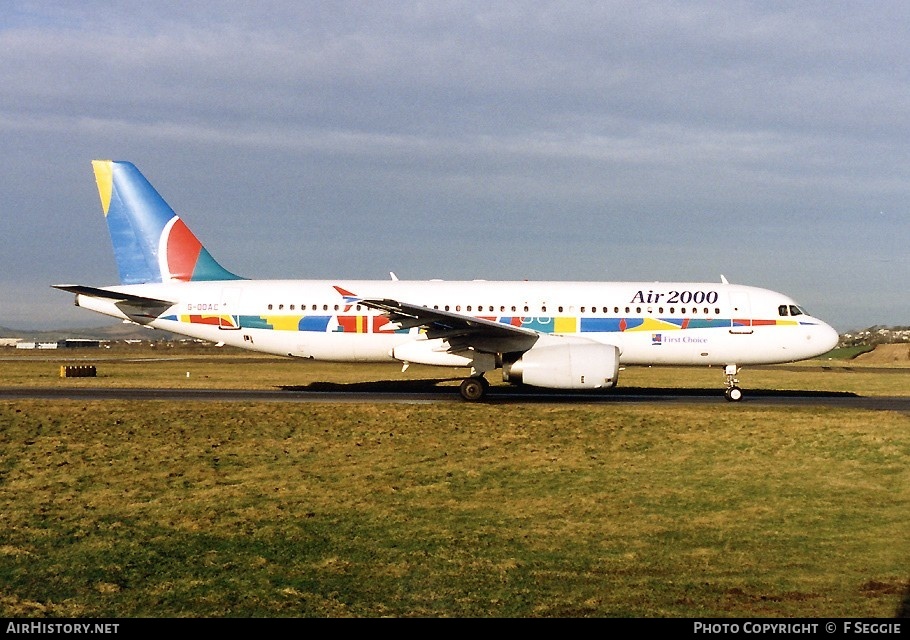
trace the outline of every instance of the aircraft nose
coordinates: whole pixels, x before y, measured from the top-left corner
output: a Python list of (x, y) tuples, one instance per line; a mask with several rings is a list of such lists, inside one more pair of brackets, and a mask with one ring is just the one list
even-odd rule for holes
[(815, 332), (813, 342), (818, 349), (820, 354), (825, 353), (835, 348), (839, 341), (839, 334), (834, 328), (825, 323), (820, 323)]

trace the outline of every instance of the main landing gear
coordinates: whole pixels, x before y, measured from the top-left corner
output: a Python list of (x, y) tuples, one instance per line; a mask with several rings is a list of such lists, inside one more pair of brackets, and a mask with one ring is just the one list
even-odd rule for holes
[(476, 402), (483, 399), (489, 387), (489, 382), (481, 375), (467, 378), (460, 384), (460, 393), (464, 400), (471, 402)]
[(727, 400), (733, 402), (739, 401), (743, 398), (743, 393), (739, 386), (738, 387), (739, 382), (736, 376), (739, 370), (738, 366), (734, 364), (730, 364), (725, 366), (725, 383), (726, 387), (725, 396)]

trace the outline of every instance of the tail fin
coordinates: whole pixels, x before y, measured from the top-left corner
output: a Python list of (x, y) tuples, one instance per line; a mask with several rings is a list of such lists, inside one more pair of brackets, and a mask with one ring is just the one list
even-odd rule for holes
[(107, 221), (122, 284), (133, 284), (175, 281), (216, 281), (241, 279), (217, 263), (195, 236), (132, 163), (106, 160), (97, 160), (92, 162), (104, 214)]

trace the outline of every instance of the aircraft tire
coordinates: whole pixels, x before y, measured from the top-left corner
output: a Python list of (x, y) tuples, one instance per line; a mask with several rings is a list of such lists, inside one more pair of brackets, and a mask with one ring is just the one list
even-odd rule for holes
[(471, 402), (476, 402), (482, 400), (486, 394), (488, 383), (484, 378), (473, 377), (464, 379), (460, 386), (460, 393), (464, 400)]
[(726, 400), (733, 402), (737, 402), (741, 400), (743, 396), (743, 391), (738, 387), (734, 386), (727, 389), (725, 393)]

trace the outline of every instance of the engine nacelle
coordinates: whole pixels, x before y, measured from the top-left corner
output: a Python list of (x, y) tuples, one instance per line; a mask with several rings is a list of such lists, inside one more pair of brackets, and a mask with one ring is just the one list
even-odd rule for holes
[(619, 369), (619, 349), (615, 346), (591, 342), (589, 343), (573, 343), (535, 347), (525, 352), (515, 362), (503, 362), (503, 381), (553, 389), (597, 389), (610, 388), (616, 385)]

